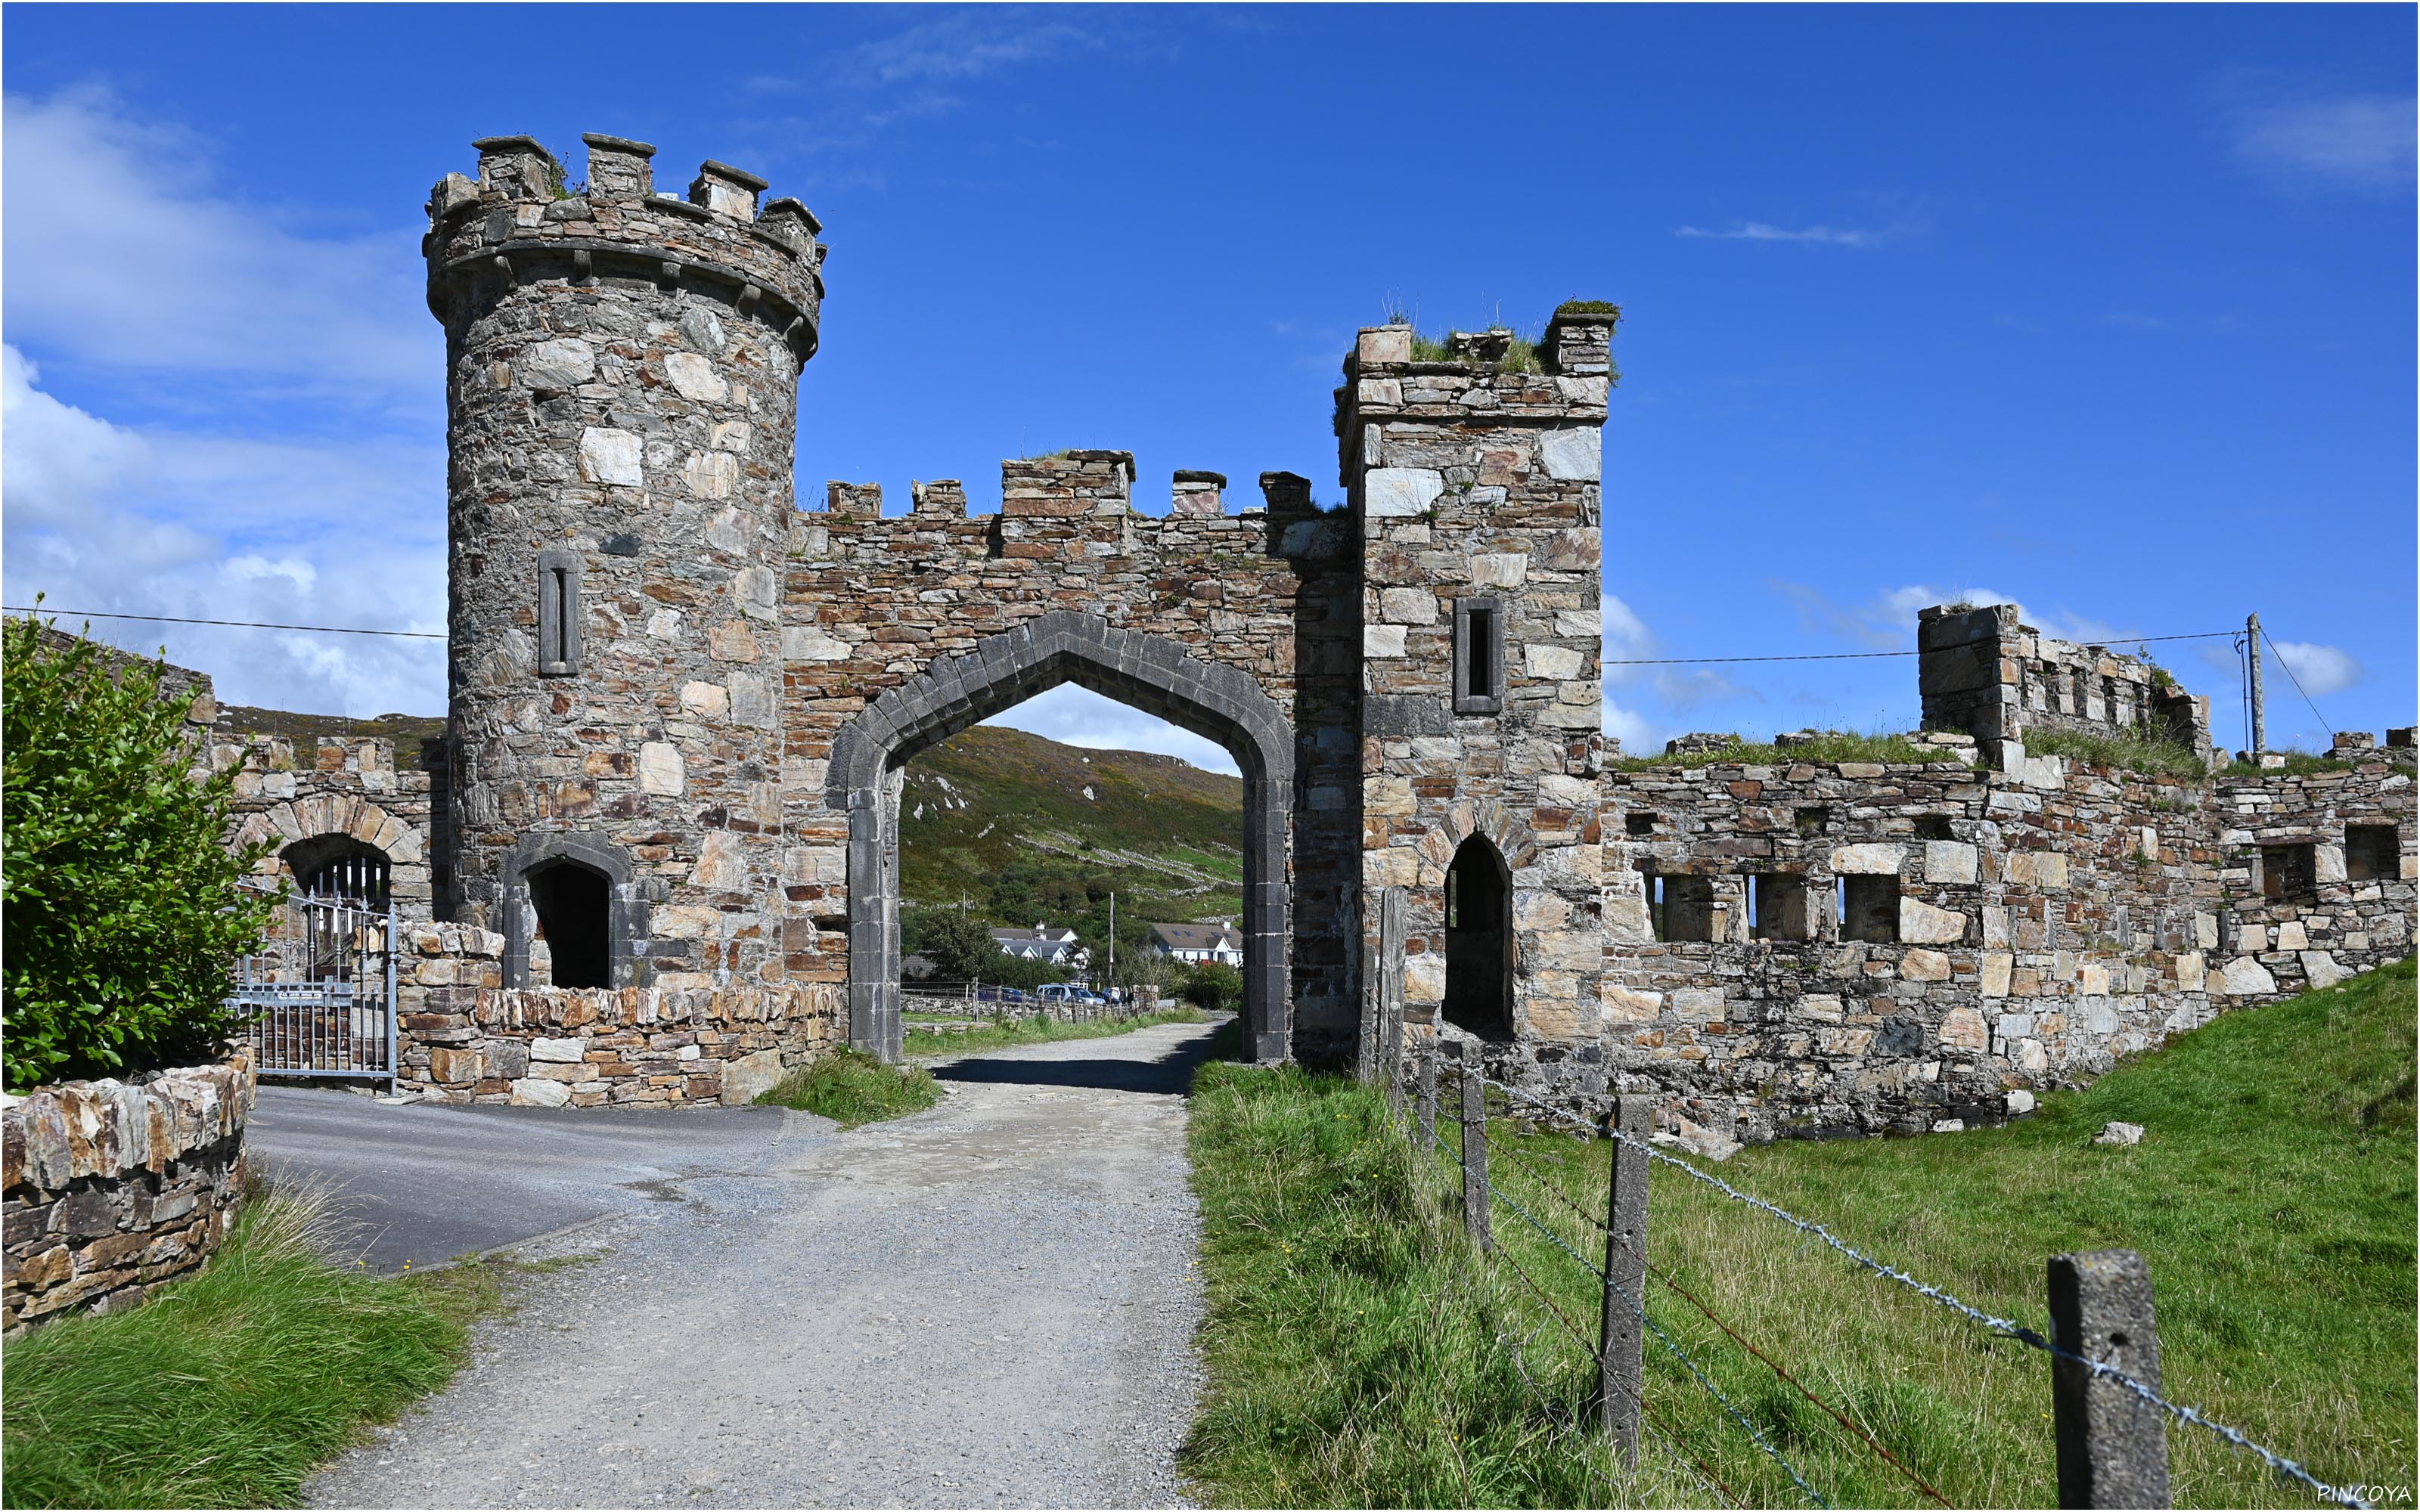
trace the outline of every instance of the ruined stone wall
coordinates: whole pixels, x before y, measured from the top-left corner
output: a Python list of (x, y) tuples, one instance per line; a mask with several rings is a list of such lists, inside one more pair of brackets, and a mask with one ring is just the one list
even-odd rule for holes
[[(2117, 1061), (2233, 1008), (2254, 1005), (2408, 955), (2414, 894), (2410, 768), (2381, 759), (2350, 772), (2201, 781), (2102, 769), (2004, 746), (2013, 769), (1832, 764), (1671, 765), (1632, 763), (1611, 776), (1606, 839), (1606, 1054), (1620, 1085), (1672, 1094), (1677, 1113), (1723, 1135), (1745, 1140), (1956, 1128), (2027, 1111), (2041, 1090), (2088, 1082)], [(2309, 896), (2279, 902), (2261, 895), (2261, 844), (2312, 846), (2315, 878)], [(1889, 902), (1891, 940), (1854, 939), (1857, 893), (1843, 909), (1842, 878), (1879, 881)], [(2349, 825), (2388, 829), (2394, 849), (2361, 881), (2349, 880), (2343, 852)], [(1665, 896), (1661, 932), (1650, 903), (1659, 877)]]
[[(1601, 967), (1601, 435), (1611, 382), (1611, 310), (1568, 305), (1552, 318), (1528, 366), (1509, 363), (1509, 332), (1458, 337), (1450, 361), (1414, 362), (1413, 330), (1400, 325), (1362, 331), (1338, 393), (1337, 429), (1348, 497), (1362, 523), (1360, 604), (1363, 710), (1359, 760), (1360, 878), (1365, 898), (1404, 889), (1403, 1011), (1415, 1035), (1437, 1030), (1450, 993), (1447, 874), (1464, 842), (1481, 836), (1511, 872), (1510, 1023), (1472, 1021), (1497, 1050), (1601, 1084), (1598, 1011)], [(1374, 961), (1391, 948), (1365, 903), (1360, 948)]]
[(296, 882), (294, 847), (342, 837), (376, 850), (388, 859), (390, 893), (400, 919), (426, 920), (432, 917), (433, 888), (429, 844), (432, 812), (432, 772), (396, 769), (391, 739), (325, 735), (302, 743), (287, 736), (219, 736), (209, 746), (211, 769), (235, 772), (231, 808), (240, 818), (231, 842), (236, 848), (265, 841), (276, 848), (258, 867), (262, 875)]
[[(861, 942), (861, 965), (896, 959), (895, 911), (852, 922), (851, 878), (895, 895), (896, 767), (922, 747), (1069, 678), (1228, 745), (1246, 773), (1249, 805), (1267, 801), (1266, 835), (1247, 837), (1247, 936), (1255, 942), (1258, 989), (1320, 1034), (1349, 1040), (1355, 1011), (1349, 954), (1352, 831), (1338, 819), (1354, 756), (1356, 581), (1347, 517), (1318, 511), (1302, 478), (1264, 474), (1264, 507), (1225, 514), (1216, 473), (1178, 473), (1171, 515), (1148, 517), (1132, 509), (1133, 459), (1125, 452), (1085, 451), (1004, 463), (1001, 513), (971, 518), (954, 480), (918, 485), (908, 516), (883, 517), (878, 486), (832, 484), (826, 510), (798, 517), (784, 599), (787, 970), (813, 980), (845, 979), (854, 928), (892, 936)], [(850, 798), (833, 769), (835, 743), (846, 730), (878, 744), (891, 766), (878, 831), (853, 863)], [(1264, 756), (1206, 702), (1199, 678), (1205, 669), (1239, 672), (1272, 708), (1280, 748)], [(1019, 635), (1081, 619), (1094, 641), (1061, 656), (1027, 656)], [(1292, 958), (1280, 919), (1291, 855)]]
[(780, 571), (790, 540), (796, 376), (814, 347), (821, 288), (816, 221), (793, 199), (756, 208), (763, 180), (708, 162), (684, 199), (652, 193), (649, 146), (591, 135), (588, 181), (575, 193), (552, 156), (528, 137), (483, 140), (477, 181), (448, 174), (429, 201), (429, 306), (447, 331), (451, 727), (452, 916), (505, 935), (504, 975), (523, 979), (535, 927), (527, 882), (542, 866), (573, 862), (606, 873), (613, 888), (614, 984), (696, 989), (780, 980)]
[(62, 1083), (0, 1101), (0, 1217), (5, 1217), (5, 1279), (0, 1279), (0, 1328), (12, 1334), (70, 1309), (113, 1312), (140, 1303), (153, 1288), (198, 1268), (223, 1239), (243, 1190), (243, 1131), (255, 1099), (249, 1063), (239, 1057), (222, 1064), (161, 1072), (129, 1084), (113, 1079)]
[(2412, 749), (2407, 733), (2403, 746), (2385, 749), (2340, 738), (2334, 754), (2353, 764), (2349, 770), (2219, 778), (2213, 800), (2228, 902), (2220, 956), (2212, 960), (2237, 990), (2250, 995), (2319, 987), (2411, 954), (2420, 864), (2414, 846)]
[(2105, 736), (2150, 733), (2181, 744), (2208, 761), (2211, 752), (2208, 699), (2188, 694), (2154, 664), (2102, 647), (2062, 642), (2019, 622), (2015, 605), (1977, 608), (1937, 607), (1923, 610), (1918, 621), (1919, 681), (1925, 730), (1960, 730), (1985, 742), (2024, 739), (2026, 730), (2057, 730)]

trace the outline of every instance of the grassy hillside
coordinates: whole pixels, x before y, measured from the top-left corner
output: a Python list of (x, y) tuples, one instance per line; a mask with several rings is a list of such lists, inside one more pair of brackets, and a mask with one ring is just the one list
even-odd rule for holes
[(902, 897), (921, 903), (956, 905), (960, 899), (1001, 922), (1031, 925), (1046, 915), (1051, 922), (1074, 924), (1113, 887), (1118, 892), (1121, 925), (1144, 919), (1178, 920), (1233, 916), (1240, 911), (1242, 784), (1239, 779), (1203, 771), (1171, 756), (1128, 751), (1083, 750), (1012, 729), (976, 726), (922, 754), (908, 766), (901, 802)]
[(443, 734), (445, 721), (442, 717), (420, 717), (391, 713), (369, 718), (354, 718), (339, 714), (307, 714), (237, 705), (222, 705), (215, 728), (229, 734), (281, 735), (303, 742), (320, 736), (390, 737), (395, 743), (394, 762), (398, 770), (416, 770), (422, 744)]
[[(2167, 1395), (2381, 1502), (2414, 1482), (2414, 973), (2409, 962), (2293, 1000), (2229, 1014), (2003, 1129), (1908, 1139), (1778, 1144), (1744, 1152), (1719, 1171), (1739, 1188), (1830, 1225), (1842, 1239), (1992, 1313), (2045, 1329), (2044, 1261), (2061, 1252), (2123, 1246), (2145, 1255), (2153, 1279)], [(1460, 1235), (1448, 1158), (1414, 1159), (1374, 1091), (1345, 1081), (1222, 1065), (1204, 1069), (1190, 1119), (1211, 1312), (1201, 1339), (1213, 1374), (1187, 1456), (1210, 1502), (1259, 1505), (1699, 1505), (1713, 1498), (1673, 1442), (1747, 1505), (1806, 1504), (1776, 1464), (1651, 1339), (1645, 1398), (1659, 1422), (1631, 1476), (1565, 1426), (1584, 1403), (1592, 1369), (1520, 1277), (1529, 1276), (1593, 1339), (1598, 1284), (1523, 1219), (1497, 1209), (1498, 1261), (1475, 1257)], [(1962, 1506), (2056, 1504), (2046, 1359), (1866, 1273), (1761, 1213), (1661, 1165), (1651, 1180), (1650, 1261)], [(1659, 1282), (1650, 1288), (1650, 1314), (1834, 1505), (1906, 1505), (1922, 1500), (1914, 1487)], [(1601, 1255), (1607, 1146), (1491, 1129), (1519, 1157), (1492, 1162), (1494, 1181), (1581, 1255)], [(2175, 1505), (2314, 1505), (2205, 1431), (2169, 1428)], [(2091, 1135), (2117, 1119), (2148, 1127), (2137, 1147), (2095, 1146)]]

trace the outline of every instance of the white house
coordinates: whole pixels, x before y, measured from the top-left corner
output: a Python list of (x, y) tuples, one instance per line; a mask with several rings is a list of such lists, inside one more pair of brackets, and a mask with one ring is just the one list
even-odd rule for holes
[(1212, 962), (1240, 967), (1244, 958), (1242, 934), (1233, 925), (1223, 921), (1214, 924), (1155, 923), (1150, 926), (1152, 946), (1162, 955), (1186, 963)]
[(994, 929), (990, 933), (1001, 953), (1018, 959), (1038, 961), (1050, 965), (1079, 969), (1090, 966), (1089, 951), (1078, 944), (1076, 931), (1041, 924), (1032, 929)]

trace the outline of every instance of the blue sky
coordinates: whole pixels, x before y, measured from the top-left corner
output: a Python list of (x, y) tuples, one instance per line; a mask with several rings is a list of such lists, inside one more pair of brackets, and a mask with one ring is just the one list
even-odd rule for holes
[[(1917, 607), (1953, 597), (2016, 599), (2044, 629), (2087, 640), (2225, 629), (2257, 609), (2332, 726), (2408, 724), (2414, 710), (2413, 11), (2408, 7), (1458, 8), (12, 8), (5, 11), (5, 574), (8, 603), (436, 630), (443, 625), (442, 338), (421, 301), (420, 207), (440, 174), (473, 169), (472, 137), (526, 131), (568, 149), (589, 130), (656, 142), (659, 185), (681, 189), (706, 156), (751, 167), (818, 211), (831, 250), (823, 347), (801, 382), (800, 496), (832, 477), (880, 481), (902, 509), (909, 478), (963, 477), (979, 510), (997, 506), (999, 457), (1075, 444), (1137, 452), (1143, 506), (1164, 509), (1169, 471), (1295, 471), (1338, 498), (1328, 396), (1352, 332), (1400, 301), (1427, 327), (1536, 323), (1565, 297), (1624, 305), (1605, 484), (1608, 657), (1906, 650)], [(1916, 714), (1913, 663), (1891, 659), (1611, 671), (1607, 725), (1636, 752), (1684, 730), (1910, 727)], [(99, 632), (214, 672), (229, 700), (358, 715), (443, 707), (436, 643), (101, 624)], [(1003, 719), (1085, 743), (1204, 750), (1144, 717), (1063, 691)], [(2233, 653), (2220, 640), (2161, 648), (2187, 686), (2213, 694), (2221, 740), (2241, 741)], [(2324, 743), (2319, 723), (2273, 672), (2272, 743)]]

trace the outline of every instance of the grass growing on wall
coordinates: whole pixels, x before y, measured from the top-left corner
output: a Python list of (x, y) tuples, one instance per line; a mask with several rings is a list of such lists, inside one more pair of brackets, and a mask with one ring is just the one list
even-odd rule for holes
[(323, 1259), (328, 1220), (320, 1199), (269, 1195), (243, 1208), (226, 1242), (202, 1273), (163, 1288), (148, 1304), (122, 1314), (64, 1318), (6, 1345), (5, 1481), (8, 1506), (246, 1506), (296, 1504), (309, 1473), (354, 1442), (363, 1425), (385, 1420), (445, 1382), (463, 1361), (469, 1322), (501, 1302), (503, 1279), (475, 1263), (401, 1279), (371, 1277)]
[(2353, 764), (2336, 756), (2296, 750), (2287, 750), (2269, 753), (2283, 758), (2283, 764), (2273, 768), (2261, 766), (2258, 762), (2231, 761), (2219, 774), (2230, 777), (2248, 777), (2305, 776), (2327, 772), (2351, 771)]
[(2029, 756), (2062, 756), (2101, 767), (2196, 779), (2209, 776), (2208, 764), (2189, 748), (2154, 735), (2097, 735), (2058, 729), (2030, 729), (2024, 733), (2024, 747)]
[(1855, 762), (1887, 764), (1967, 764), (1941, 748), (1918, 746), (1901, 735), (1829, 732), (1807, 742), (1787, 747), (1745, 742), (1734, 738), (1731, 744), (1713, 749), (1673, 754), (1626, 756), (1612, 764), (1614, 770), (1628, 771), (1699, 767), (1714, 764), (1788, 765), (1797, 763), (1827, 764)]
[(1020, 1045), (1118, 1036), (1165, 1024), (1197, 1024), (1205, 1021), (1201, 1010), (1188, 1006), (1144, 1013), (1071, 1023), (1038, 1017), (1010, 1020), (961, 1033), (944, 1035), (909, 1027), (905, 1042), (906, 1053), (912, 1056), (945, 1056)]
[[(2338, 1483), (2414, 1483), (2414, 972), (2408, 962), (2303, 997), (2226, 1016), (2004, 1129), (1910, 1139), (1781, 1144), (1743, 1152), (1719, 1174), (1986, 1310), (2045, 1329), (2044, 1264), (2058, 1252), (2128, 1246), (2146, 1255), (2154, 1282), (2167, 1391)], [(1212, 1374), (1185, 1462), (1213, 1500), (1226, 1504), (1710, 1504), (1711, 1493), (1650, 1433), (1638, 1479), (1625, 1479), (1557, 1424), (1583, 1402), (1590, 1366), (1500, 1260), (1479, 1262), (1457, 1239), (1447, 1162), (1413, 1179), (1375, 1092), (1337, 1079), (1217, 1065), (1197, 1083), (1191, 1134), (1210, 1299), (1202, 1345)], [(1651, 1259), (1962, 1504), (2040, 1505), (2056, 1503), (2046, 1357), (1982, 1331), (1665, 1166), (1652, 1176)], [(1835, 1505), (1910, 1505), (1922, 1496), (1672, 1294), (1651, 1281), (1650, 1312)], [(1695, 1455), (1750, 1504), (1805, 1504), (1803, 1495), (1650, 1336), (1647, 1398)], [(1586, 1256), (1604, 1244), (1562, 1201), (1602, 1211), (1608, 1147), (1540, 1133), (1512, 1140), (1528, 1166), (1495, 1159), (1496, 1182)], [(2202, 1429), (2169, 1429), (2177, 1505), (2312, 1505)], [(1595, 1280), (1499, 1205), (1498, 1243), (1592, 1336), (1600, 1296)], [(2111, 1119), (2148, 1126), (2139, 1147), (2095, 1147), (2089, 1137)], [(1522, 1339), (1544, 1396), (1522, 1387), (1497, 1334)]]
[(845, 1128), (897, 1118), (933, 1106), (942, 1094), (930, 1073), (919, 1067), (893, 1067), (858, 1050), (843, 1048), (830, 1052), (757, 1097), (757, 1103), (783, 1106), (832, 1119)]

